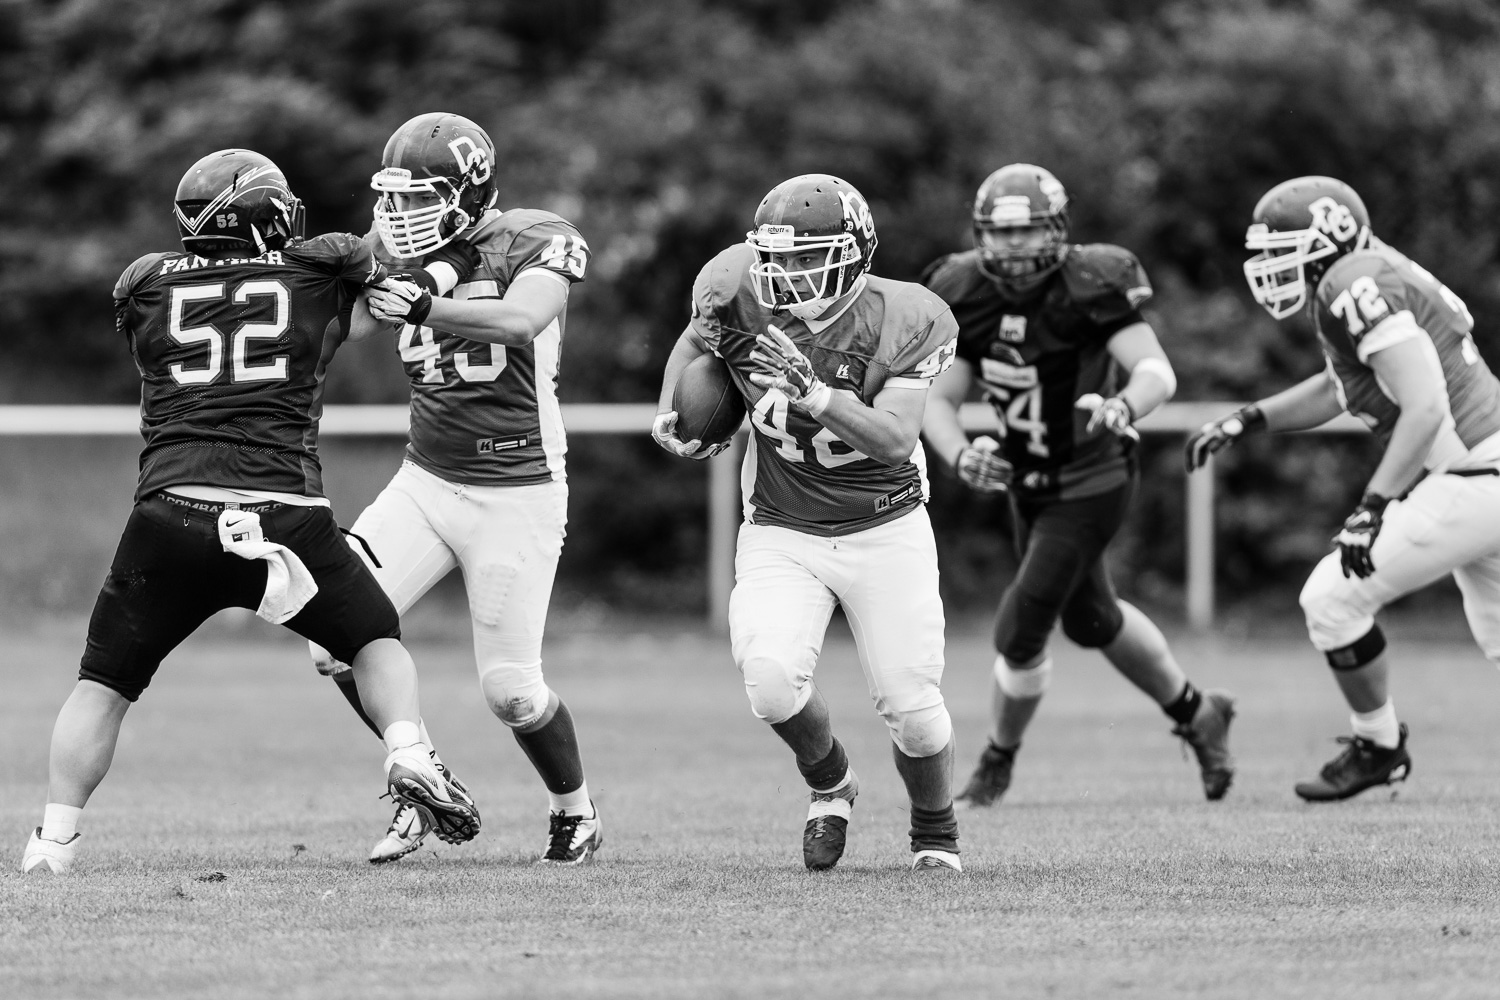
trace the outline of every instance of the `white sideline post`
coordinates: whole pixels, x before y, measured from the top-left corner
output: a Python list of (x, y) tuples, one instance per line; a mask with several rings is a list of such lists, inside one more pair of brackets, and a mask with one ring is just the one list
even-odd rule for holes
[(1214, 585), (1215, 563), (1214, 540), (1214, 508), (1215, 474), (1214, 462), (1211, 455), (1199, 471), (1187, 474), (1186, 498), (1186, 612), (1189, 625), (1194, 631), (1206, 631), (1212, 627), (1215, 600)]
[(742, 518), (739, 477), (746, 444), (746, 434), (741, 432), (734, 435), (726, 452), (709, 460), (709, 508), (708, 613), (709, 625), (715, 632), (726, 633), (728, 629), (728, 605), (734, 579), (734, 561), (738, 528)]

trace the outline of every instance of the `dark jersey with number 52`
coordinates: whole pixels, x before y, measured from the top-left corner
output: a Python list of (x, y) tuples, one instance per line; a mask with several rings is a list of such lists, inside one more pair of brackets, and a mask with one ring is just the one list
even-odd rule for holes
[(117, 330), (127, 338), (142, 379), (141, 432), (144, 439), (136, 499), (173, 484), (198, 484), (322, 497), (321, 470), (317, 454), (317, 433), (326, 364), (347, 334), (351, 305), (363, 286), (383, 279), (387, 272), (357, 235), (330, 233), (252, 258), (211, 259), (180, 251), (143, 255), (124, 271), (114, 289)]
[(1367, 361), (1373, 353), (1405, 340), (1426, 337), (1442, 366), (1453, 425), (1442, 430), (1430, 458), (1442, 462), (1452, 461), (1500, 430), (1500, 385), (1476, 349), (1471, 336), (1474, 321), (1463, 301), (1422, 267), (1389, 246), (1379, 245), (1341, 257), (1324, 275), (1317, 288), (1315, 316), (1318, 335), (1328, 361), (1328, 371), (1345, 409), (1364, 420), (1385, 444), (1401, 411), (1381, 386)]
[(1100, 494), (1125, 483), (1129, 475), (1123, 439), (1102, 428), (1087, 434), (1088, 413), (1075, 408), (1078, 397), (1091, 392), (1107, 397), (1117, 392), (1117, 367), (1106, 347), (1114, 333), (1142, 319), (1139, 308), (1153, 293), (1142, 266), (1130, 251), (1110, 244), (1073, 245), (1063, 263), (1034, 294), (1019, 302), (1003, 296), (995, 281), (981, 270), (977, 250), (954, 254), (934, 262), (923, 276), (924, 283), (950, 304), (959, 325), (957, 356), (972, 366), (985, 398), (996, 410), (1003, 457), (1015, 467), (1015, 488), (1029, 496), (1074, 499)]

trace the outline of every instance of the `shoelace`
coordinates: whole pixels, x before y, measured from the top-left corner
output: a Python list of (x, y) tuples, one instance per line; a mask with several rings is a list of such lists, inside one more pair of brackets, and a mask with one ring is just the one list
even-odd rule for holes
[(813, 828), (812, 839), (817, 840), (827, 835), (827, 816), (819, 816), (813, 820)]
[(544, 857), (549, 860), (568, 860), (572, 849), (572, 842), (578, 826), (586, 817), (554, 813), (550, 815), (549, 830), (549, 845)]
[(1360, 760), (1371, 753), (1371, 746), (1368, 741), (1356, 736), (1340, 736), (1335, 738), (1335, 742), (1347, 746), (1342, 753), (1323, 768), (1322, 775), (1326, 780), (1331, 780), (1340, 776), (1345, 772), (1356, 768)]

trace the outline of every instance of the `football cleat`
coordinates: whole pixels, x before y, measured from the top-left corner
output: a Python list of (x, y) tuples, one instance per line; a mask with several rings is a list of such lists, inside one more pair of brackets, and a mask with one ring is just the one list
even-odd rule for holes
[(1191, 722), (1175, 726), (1171, 732), (1185, 741), (1192, 748), (1200, 768), (1205, 797), (1212, 802), (1222, 799), (1230, 787), (1234, 774), (1234, 760), (1228, 745), (1228, 731), (1235, 714), (1233, 695), (1221, 690), (1206, 690), (1202, 692), (1200, 705)]
[(369, 858), (371, 863), (377, 864), (395, 861), (418, 849), (427, 836), (434, 829), (425, 814), (414, 806), (400, 803), (386, 834), (373, 848)]
[(547, 849), (537, 863), (544, 865), (582, 865), (592, 861), (597, 851), (603, 845), (602, 824), (597, 807), (590, 803), (594, 816), (586, 817), (556, 812), (549, 813), (549, 836)]
[(803, 856), (805, 865), (809, 870), (818, 871), (832, 869), (843, 855), (846, 845), (848, 823), (859, 786), (857, 777), (850, 767), (847, 784), (835, 791), (825, 792), (811, 791), (810, 804), (803, 834)]
[(931, 849), (925, 849), (914, 853), (911, 870), (915, 872), (922, 872), (935, 870), (944, 871), (962, 872), (962, 865), (958, 853)]
[(59, 842), (41, 837), (41, 828), (37, 827), (33, 831), (27, 844), (20, 869), (24, 875), (39, 869), (47, 873), (58, 875), (66, 874), (71, 867), (82, 835), (75, 833), (67, 842)]
[(1000, 748), (991, 741), (987, 745), (974, 772), (965, 787), (955, 798), (955, 805), (970, 808), (988, 807), (998, 802), (1010, 785), (1015, 756), (1020, 747)]
[(450, 770), (433, 762), (426, 747), (420, 744), (393, 750), (385, 762), (390, 794), (399, 804), (412, 806), (421, 812), (440, 840), (450, 844), (466, 843), (478, 835), (481, 822), (477, 807), (464, 786), (453, 777)]
[(1371, 787), (1404, 781), (1410, 774), (1412, 763), (1406, 748), (1408, 729), (1403, 722), (1399, 728), (1399, 742), (1395, 748), (1382, 747), (1370, 740), (1356, 736), (1338, 737), (1336, 741), (1346, 745), (1346, 749), (1322, 768), (1317, 779), (1297, 783), (1294, 789), (1297, 795), (1306, 801), (1335, 801), (1349, 798)]

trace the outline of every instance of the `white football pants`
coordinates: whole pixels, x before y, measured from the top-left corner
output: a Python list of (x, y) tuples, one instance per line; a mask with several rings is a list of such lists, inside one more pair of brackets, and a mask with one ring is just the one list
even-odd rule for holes
[[(364, 510), (351, 530), (366, 541), (381, 564), (370, 569), (401, 615), (457, 565), (463, 572), (472, 621), (476, 662), (483, 694), (493, 713), (510, 727), (523, 728), (538, 720), (548, 707), (549, 694), (541, 672), (541, 647), (550, 594), (566, 531), (567, 482), (509, 487), (452, 484), (407, 461), (371, 505)], [(369, 562), (362, 546), (352, 537), (349, 543)], [(328, 655), (314, 646), (314, 660)]]
[(1374, 571), (1368, 578), (1343, 577), (1337, 549), (1315, 567), (1300, 596), (1313, 646), (1324, 652), (1348, 646), (1371, 630), (1375, 612), (1397, 598), (1425, 586), (1451, 572), (1463, 595), (1465, 612), (1475, 639), (1486, 657), (1500, 667), (1500, 476), (1463, 477), (1436, 473), (1422, 480), (1404, 500), (1390, 503), (1371, 552)]
[(843, 606), (851, 627), (871, 697), (903, 753), (915, 757), (933, 756), (949, 743), (953, 728), (939, 687), (944, 665), (944, 614), (939, 594), (936, 546), (924, 506), (893, 521), (834, 539), (774, 526), (743, 524), (739, 529), (736, 558), (736, 584), (730, 599), (729, 618), (733, 657), (742, 674), (754, 715), (770, 723), (780, 723), (800, 712), (811, 696), (813, 674), (835, 601)]

